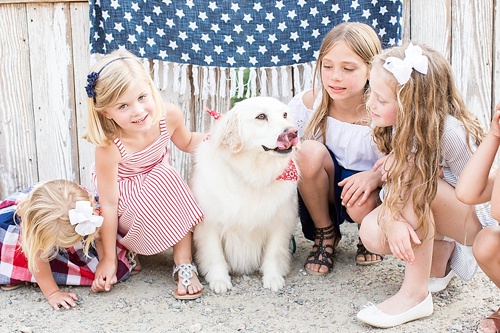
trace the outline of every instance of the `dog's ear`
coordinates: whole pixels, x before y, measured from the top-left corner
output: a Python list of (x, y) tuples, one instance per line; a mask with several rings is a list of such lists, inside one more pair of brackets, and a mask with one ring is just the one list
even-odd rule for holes
[(237, 153), (242, 149), (243, 145), (240, 123), (236, 112), (227, 112), (221, 120), (220, 126), (217, 131), (217, 135), (218, 143), (228, 149), (229, 149), (231, 153)]

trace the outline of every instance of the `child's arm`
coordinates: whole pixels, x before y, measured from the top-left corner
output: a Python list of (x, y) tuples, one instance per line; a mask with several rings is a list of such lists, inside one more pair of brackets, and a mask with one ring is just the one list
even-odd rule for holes
[(117, 268), (116, 241), (118, 226), (118, 200), (119, 196), (118, 191), (117, 176), (118, 164), (121, 158), (119, 151), (114, 144), (106, 147), (98, 147), (95, 154), (96, 158), (95, 164), (99, 196), (99, 201), (101, 208), (101, 215), (104, 219), (103, 223), (100, 230), (100, 244), (102, 256), (99, 256), (99, 263), (96, 269), (95, 278), (92, 287), (93, 292), (105, 291), (109, 291), (113, 284), (117, 283), (116, 272)]
[(195, 148), (198, 144), (204, 138), (205, 134), (196, 132), (192, 132), (186, 128), (183, 115), (178, 107), (170, 103), (166, 103), (165, 106), (166, 110), (165, 115), (167, 129), (175, 146), (182, 151), (190, 153), (194, 152)]
[(491, 200), (494, 179), (490, 174), (490, 170), (499, 147), (500, 143), (500, 111), (496, 111), (491, 124), (490, 131), (476, 151), (472, 156), (463, 170), (460, 174), (455, 190), (457, 198), (461, 201), (467, 204), (476, 204), (486, 202)]
[(59, 310), (60, 305), (66, 309), (77, 306), (76, 302), (78, 299), (75, 293), (64, 292), (60, 290), (53, 277), (51, 269), (49, 262), (40, 259), (37, 254), (36, 260), (36, 264), (38, 268), (38, 272), (34, 273), (33, 274), (42, 292), (49, 303), (55, 310)]
[[(498, 170), (496, 170), (490, 178), (494, 178), (494, 183), (491, 198), (491, 202), (494, 203), (498, 203), (500, 199), (500, 175), (498, 178), (497, 175)], [(500, 221), (500, 205), (496, 204), (492, 204), (491, 207), (491, 214), (493, 218), (497, 221)]]
[(393, 220), (388, 223), (383, 225), (384, 230), (390, 250), (396, 258), (412, 264), (416, 258), (413, 250), (414, 244), (417, 245), (422, 244), (413, 226), (407, 221), (402, 218), (399, 220)]

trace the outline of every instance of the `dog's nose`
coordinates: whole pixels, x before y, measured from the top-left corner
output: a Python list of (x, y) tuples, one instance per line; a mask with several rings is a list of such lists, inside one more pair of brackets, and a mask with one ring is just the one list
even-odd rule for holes
[(288, 133), (288, 137), (291, 142), (292, 140), (292, 145), (296, 145), (298, 140), (298, 128), (294, 127), (290, 127), (285, 130), (285, 133)]
[(279, 136), (277, 141), (277, 145), (279, 149), (287, 149), (296, 145), (297, 145), (298, 141), (298, 132), (297, 128), (293, 127), (289, 127), (284, 130)]

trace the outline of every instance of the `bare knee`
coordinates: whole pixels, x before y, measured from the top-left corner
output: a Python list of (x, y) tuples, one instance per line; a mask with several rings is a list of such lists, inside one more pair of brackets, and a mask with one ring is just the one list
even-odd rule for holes
[(347, 209), (347, 213), (351, 219), (355, 222), (359, 224), (363, 221), (363, 219), (369, 212), (375, 208), (376, 207), (370, 207), (366, 206), (367, 203), (363, 204), (365, 205), (360, 206), (356, 204), (356, 205), (349, 209)]
[(380, 228), (375, 220), (374, 222), (369, 216), (363, 220), (359, 230), (359, 236), (365, 247), (368, 251), (375, 253), (380, 253), (384, 252), (383, 247), (382, 239), (380, 233)]
[(500, 251), (500, 226), (494, 226), (485, 228), (478, 233), (474, 242), (473, 247), (473, 254), (480, 266), (488, 265), (497, 255)]
[(323, 144), (317, 141), (311, 140), (307, 140), (302, 143), (300, 149), (298, 149), (296, 162), (301, 174), (301, 178), (307, 178), (315, 176), (320, 170), (324, 168), (325, 159), (330, 157), (328, 151)]
[(363, 205), (359, 205), (357, 201), (353, 206), (346, 209), (347, 213), (351, 218), (356, 223), (360, 224), (366, 216), (378, 206), (380, 202), (379, 195), (379, 191), (377, 190), (372, 192), (365, 203)]

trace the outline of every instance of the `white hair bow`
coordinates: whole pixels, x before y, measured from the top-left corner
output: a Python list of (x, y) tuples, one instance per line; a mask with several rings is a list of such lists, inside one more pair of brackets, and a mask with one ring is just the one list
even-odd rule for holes
[(422, 50), (419, 45), (414, 45), (410, 43), (405, 51), (405, 56), (404, 61), (396, 57), (388, 57), (383, 65), (383, 67), (393, 74), (397, 80), (399, 84), (405, 84), (409, 79), (411, 75), (413, 69), (414, 69), (423, 74), (427, 74), (428, 64), (428, 58), (424, 55), (422, 55)]
[(93, 215), (93, 208), (91, 205), (90, 201), (76, 201), (76, 205), (74, 209), (69, 210), (69, 218), (72, 225), (76, 224), (75, 231), (82, 236), (88, 235), (94, 232), (96, 228), (101, 226), (103, 221), (103, 217), (95, 215)]

